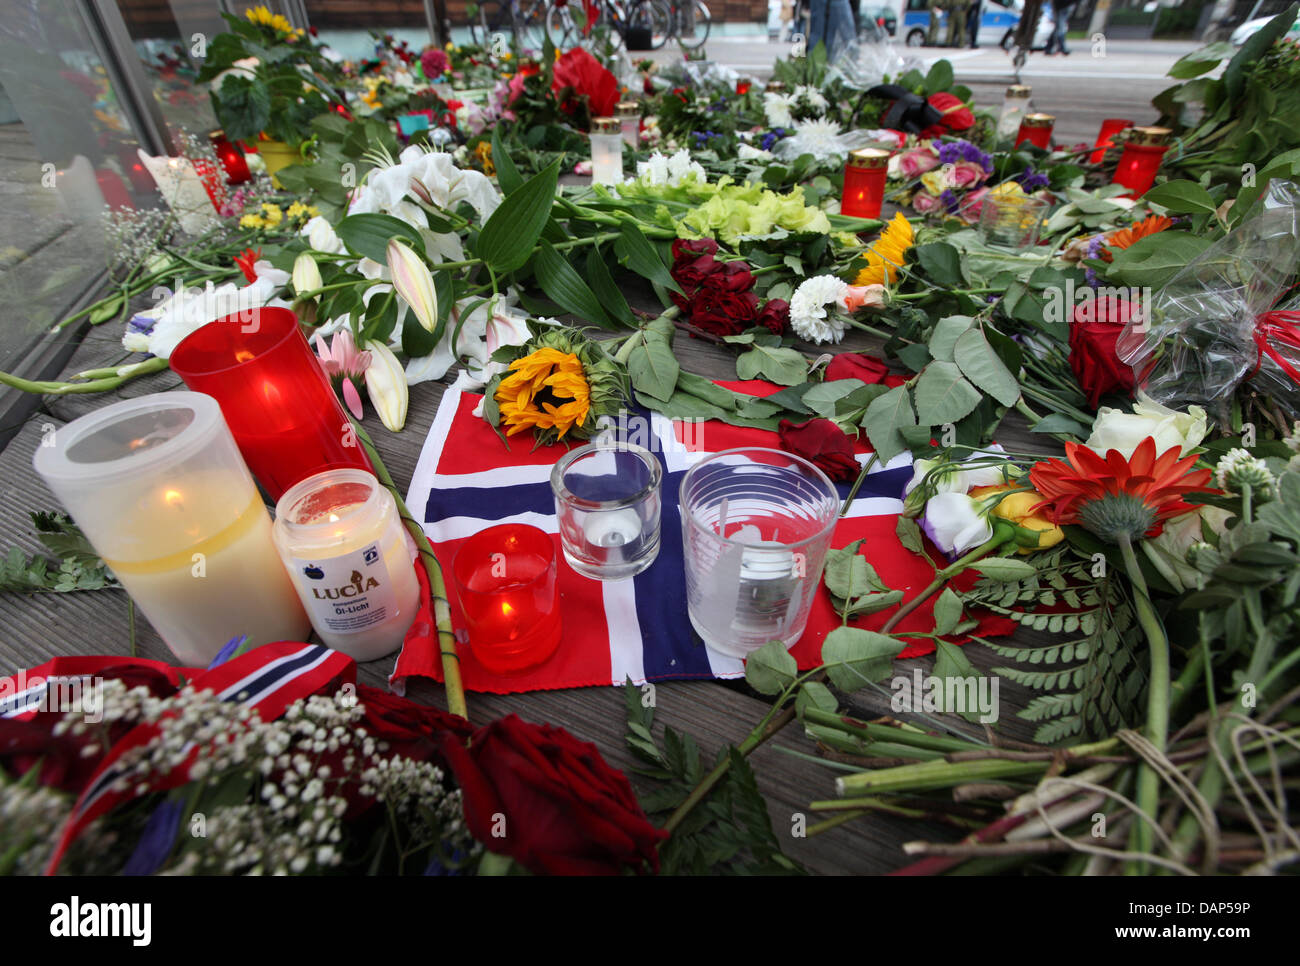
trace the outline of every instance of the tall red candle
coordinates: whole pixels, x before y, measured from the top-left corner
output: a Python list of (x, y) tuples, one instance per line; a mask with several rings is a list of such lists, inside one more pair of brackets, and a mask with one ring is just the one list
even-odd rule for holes
[(296, 315), (287, 308), (267, 307), (236, 314), (202, 326), (179, 343), (170, 356), (170, 365), (190, 389), (214, 396), (251, 472), (275, 500), (293, 484), (327, 468), (354, 467), (374, 472), (325, 374), (300, 329)]
[(1157, 127), (1134, 127), (1130, 133), (1111, 183), (1123, 185), (1131, 190), (1127, 197), (1136, 198), (1145, 193), (1152, 185), (1168, 147), (1166, 140), (1171, 133), (1170, 129)]
[(1056, 117), (1048, 114), (1036, 113), (1027, 115), (1022, 120), (1016, 140), (1015, 147), (1027, 141), (1045, 150), (1050, 150), (1052, 131)]
[(480, 531), (461, 545), (452, 566), (459, 602), (474, 658), (487, 669), (504, 674), (533, 667), (548, 659), (558, 647), (562, 624), (558, 605), (556, 552), (553, 537), (538, 528), (522, 524), (503, 524)]
[(1090, 157), (1090, 163), (1097, 164), (1102, 162), (1106, 150), (1114, 145), (1113, 138), (1116, 133), (1134, 126), (1134, 122), (1126, 119), (1110, 118), (1103, 120), (1099, 134), (1095, 142), (1096, 149)]
[(240, 149), (226, 138), (223, 130), (215, 130), (209, 136), (210, 141), (225, 171), (227, 184), (234, 185), (245, 183), (251, 179), (251, 173), (246, 160)]
[(846, 162), (841, 200), (841, 213), (847, 216), (863, 218), (879, 218), (881, 211), (890, 151), (878, 149), (861, 149), (851, 153)]

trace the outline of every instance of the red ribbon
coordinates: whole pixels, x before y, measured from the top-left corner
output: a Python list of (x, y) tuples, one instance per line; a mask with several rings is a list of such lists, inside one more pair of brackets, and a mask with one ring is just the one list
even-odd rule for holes
[(1263, 314), (1258, 318), (1253, 337), (1257, 347), (1257, 361), (1251, 377), (1257, 373), (1266, 355), (1275, 362), (1295, 383), (1300, 384), (1300, 371), (1281, 354), (1275, 346), (1275, 342), (1300, 351), (1300, 311), (1282, 311), (1274, 310)]

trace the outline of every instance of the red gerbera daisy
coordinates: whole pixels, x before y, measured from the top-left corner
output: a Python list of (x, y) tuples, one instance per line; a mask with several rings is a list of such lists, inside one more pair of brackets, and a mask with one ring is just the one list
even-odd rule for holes
[(1111, 543), (1118, 543), (1123, 536), (1131, 540), (1160, 534), (1164, 521), (1195, 509), (1181, 498), (1188, 493), (1205, 489), (1212, 473), (1209, 469), (1193, 470), (1197, 456), (1182, 457), (1177, 445), (1156, 456), (1154, 438), (1146, 437), (1129, 459), (1113, 448), (1103, 457), (1086, 446), (1067, 442), (1065, 461), (1052, 459), (1037, 463), (1030, 471), (1031, 484), (1044, 496), (1050, 517), (1058, 524), (1078, 524)]
[(250, 248), (243, 251), (232, 260), (238, 266), (250, 285), (258, 280), (255, 265), (261, 256), (260, 248), (255, 250)]

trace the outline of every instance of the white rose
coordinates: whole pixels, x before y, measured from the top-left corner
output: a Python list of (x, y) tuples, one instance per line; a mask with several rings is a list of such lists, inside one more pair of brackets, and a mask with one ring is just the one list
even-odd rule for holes
[(1154, 439), (1157, 455), (1178, 446), (1184, 456), (1200, 444), (1209, 430), (1205, 410), (1198, 406), (1190, 406), (1186, 414), (1167, 408), (1140, 392), (1132, 414), (1102, 406), (1095, 419), (1092, 433), (1085, 443), (1089, 448), (1102, 455), (1112, 449), (1119, 451), (1126, 459), (1130, 458), (1143, 440), (1149, 436)]
[(1226, 531), (1228, 521), (1234, 515), (1229, 511), (1203, 504), (1196, 510), (1166, 521), (1162, 531), (1158, 536), (1143, 539), (1140, 544), (1144, 553), (1159, 572), (1179, 593), (1199, 587), (1203, 575), (1187, 561), (1190, 547), (1203, 539), (1203, 521), (1215, 532), (1221, 535)]

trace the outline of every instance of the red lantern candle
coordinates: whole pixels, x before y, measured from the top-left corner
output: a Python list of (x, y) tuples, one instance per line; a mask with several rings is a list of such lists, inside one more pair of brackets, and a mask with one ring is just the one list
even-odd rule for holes
[(1055, 119), (1053, 115), (1038, 113), (1026, 115), (1022, 120), (1015, 143), (1015, 147), (1027, 141), (1045, 150), (1050, 150), (1052, 129), (1054, 125)]
[(227, 184), (234, 185), (245, 183), (251, 179), (251, 173), (244, 156), (237, 146), (231, 143), (225, 136), (223, 130), (215, 130), (209, 136), (210, 141), (225, 171)]
[(1171, 129), (1156, 127), (1135, 127), (1131, 131), (1111, 182), (1130, 188), (1130, 193), (1126, 196), (1134, 199), (1145, 193), (1153, 183), (1168, 146), (1165, 142), (1171, 132)]
[(1102, 162), (1106, 149), (1113, 147), (1113, 136), (1121, 131), (1134, 126), (1134, 122), (1126, 119), (1110, 118), (1103, 120), (1100, 131), (1095, 143), (1096, 149), (1090, 157), (1090, 163), (1097, 164)]
[(460, 605), (473, 657), (487, 669), (501, 674), (532, 668), (549, 658), (560, 644), (561, 620), (558, 606), (556, 550), (552, 536), (535, 527), (521, 524), (502, 524), (481, 531), (463, 543), (452, 564)]
[(848, 216), (863, 218), (879, 218), (881, 211), (888, 163), (890, 155), (889, 151), (878, 149), (860, 149), (850, 154), (845, 166), (841, 202), (841, 213)]
[(276, 501), (293, 484), (327, 468), (352, 467), (374, 472), (325, 374), (300, 329), (296, 315), (288, 308), (268, 307), (242, 312), (202, 326), (179, 343), (170, 356), (170, 365), (190, 389), (215, 397), (251, 472)]

